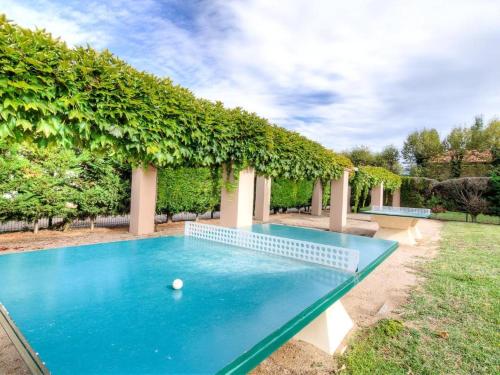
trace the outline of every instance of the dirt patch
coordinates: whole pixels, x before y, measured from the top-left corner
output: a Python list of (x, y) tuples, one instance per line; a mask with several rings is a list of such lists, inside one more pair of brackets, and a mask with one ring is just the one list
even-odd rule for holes
[[(442, 224), (436, 221), (422, 220), (419, 226), (424, 238), (417, 246), (401, 246), (361, 283), (346, 295), (341, 301), (357, 326), (366, 326), (372, 324), (381, 318), (398, 315), (398, 308), (406, 301), (409, 292), (419, 281), (412, 267), (415, 263), (432, 257), (436, 254), (440, 231)], [(127, 232), (127, 228), (97, 228), (92, 232), (88, 229), (74, 229), (66, 232), (43, 230), (36, 235), (27, 232), (0, 234), (0, 254), (40, 249), (133, 239), (138, 238)], [(330, 374), (336, 371), (336, 363), (332, 357), (305, 342), (291, 340), (258, 366), (252, 373), (257, 374)], [(4, 331), (0, 327), (0, 374), (25, 374), (29, 373), (14, 347), (7, 338)], [(271, 222), (323, 229), (328, 229), (329, 219), (326, 212), (323, 217), (313, 217), (307, 214), (280, 214), (271, 216)], [(349, 214), (345, 232), (372, 237), (378, 225), (370, 222), (368, 215)], [(146, 237), (180, 234), (183, 232), (183, 222), (159, 225), (155, 234)], [(216, 224), (218, 219), (203, 221)]]

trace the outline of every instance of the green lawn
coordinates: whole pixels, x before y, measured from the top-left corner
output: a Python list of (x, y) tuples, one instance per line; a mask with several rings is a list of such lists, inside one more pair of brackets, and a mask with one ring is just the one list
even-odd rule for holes
[[(431, 218), (440, 220), (451, 221), (455, 221), (466, 222), (466, 213), (448, 211), (443, 213), (433, 213)], [(485, 215), (481, 214), (482, 215), (478, 215), (477, 220), (478, 223), (491, 224), (500, 224), (500, 216)], [(472, 219), (469, 215), (469, 221)]]
[(409, 303), (404, 306), (401, 320), (382, 320), (375, 326), (360, 332), (353, 340), (348, 351), (338, 359), (345, 367), (343, 373), (356, 374), (500, 374), (500, 228), (496, 226), (448, 222), (444, 226), (441, 247), (437, 257), (419, 267), (416, 271), (425, 278), (421, 285), (412, 292)]

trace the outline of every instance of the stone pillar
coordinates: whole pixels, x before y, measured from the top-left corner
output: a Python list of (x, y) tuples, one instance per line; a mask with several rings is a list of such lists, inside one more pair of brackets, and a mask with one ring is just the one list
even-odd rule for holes
[(157, 190), (157, 169), (151, 165), (145, 168), (141, 167), (135, 168), (132, 171), (131, 202), (130, 211), (130, 219), (129, 232), (135, 235), (141, 235), (153, 233), (155, 230), (155, 215)]
[(271, 178), (262, 176), (257, 176), (256, 180), (255, 213), (255, 219), (259, 221), (265, 222), (269, 221), (270, 204), (271, 196)]
[[(239, 172), (239, 177), (236, 181), (232, 170), (228, 176), (226, 170), (226, 166), (223, 169), (223, 181), (221, 191), (221, 200), (220, 225), (228, 227), (244, 227), (252, 225), (253, 209), (254, 179), (254, 169), (249, 167), (244, 169)], [(236, 185), (226, 190), (226, 182)]]
[(336, 180), (331, 181), (330, 215), (330, 224), (329, 226), (331, 231), (342, 232), (347, 222), (348, 189), (349, 171), (345, 170), (340, 178)]
[(383, 205), (383, 183), (381, 183), (372, 188), (371, 193), (371, 206), (375, 206), (382, 207)]
[(351, 205), (351, 198), (352, 190), (350, 185), (348, 186), (347, 201), (347, 213), (351, 213), (352, 210)]
[(311, 215), (316, 216), (320, 216), (322, 215), (323, 193), (322, 181), (319, 179), (315, 181), (313, 192), (311, 208)]
[(392, 197), (392, 206), (395, 207), (400, 207), (400, 193), (401, 193), (400, 189), (397, 189), (393, 192)]

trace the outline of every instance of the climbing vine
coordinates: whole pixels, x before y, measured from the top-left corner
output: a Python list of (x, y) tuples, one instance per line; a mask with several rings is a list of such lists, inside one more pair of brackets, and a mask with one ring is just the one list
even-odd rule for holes
[(95, 153), (100, 152), (132, 165), (151, 164), (160, 167), (194, 166), (209, 167), (230, 164), (237, 168), (253, 166), (259, 174), (294, 179), (329, 179), (339, 177), (343, 169), (352, 165), (349, 160), (298, 134), (272, 124), (267, 120), (240, 108), (226, 109), (220, 101), (215, 103), (197, 98), (188, 90), (176, 85), (169, 79), (138, 71), (108, 51), (99, 52), (89, 47), (70, 48), (64, 43), (42, 30), (32, 31), (8, 22), (5, 16), (0, 16), (0, 140), (12, 144), (27, 141), (43, 147), (54, 145), (66, 148), (88, 149)]
[(359, 208), (365, 205), (371, 188), (382, 182), (384, 185), (384, 191), (392, 192), (401, 186), (402, 180), (400, 176), (393, 173), (382, 167), (362, 166), (352, 175), (350, 182), (352, 189), (352, 194), (354, 202), (354, 211), (357, 212)]

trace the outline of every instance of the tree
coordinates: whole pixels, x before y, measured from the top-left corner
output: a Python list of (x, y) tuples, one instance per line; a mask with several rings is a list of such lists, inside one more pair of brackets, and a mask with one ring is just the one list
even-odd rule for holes
[(75, 200), (78, 206), (78, 217), (84, 219), (90, 218), (90, 229), (93, 230), (96, 218), (101, 215), (110, 215), (117, 214), (126, 210), (125, 206), (126, 198), (129, 194), (130, 186), (130, 180), (121, 176), (120, 170), (120, 166), (110, 158), (97, 157), (88, 152), (83, 152), (79, 158), (80, 172), (78, 178), (78, 192), (76, 195)]
[(500, 120), (496, 119), (492, 119), (484, 131), (485, 135), (485, 139), (488, 145), (488, 148), (491, 150), (493, 158), (493, 163), (495, 166), (500, 165)]
[(428, 129), (424, 128), (423, 130), (414, 132), (408, 135), (402, 150), (402, 156), (409, 166), (425, 167), (432, 158), (442, 153), (443, 151), (443, 147), (438, 133), (436, 129)]
[(462, 168), (462, 163), (466, 153), (466, 151), (470, 149), (471, 139), (471, 130), (464, 127), (456, 127), (450, 132), (443, 143), (444, 148), (448, 151), (451, 158), (451, 176), (454, 178), (458, 178), (461, 176)]
[(488, 141), (488, 136), (484, 129), (484, 125), (482, 116), (476, 116), (473, 124), (469, 130), (470, 132), (468, 145), (468, 149), (471, 150), (483, 151), (490, 148), (490, 145)]
[(433, 193), (438, 195), (443, 201), (448, 209), (455, 210), (471, 215), (472, 221), (476, 222), (479, 214), (488, 212), (489, 203), (486, 197), (491, 194), (491, 185), (488, 177), (462, 177), (464, 178), (451, 179), (435, 184), (432, 189)]
[(346, 156), (349, 157), (355, 166), (367, 166), (375, 164), (375, 156), (372, 152), (367, 146), (361, 145), (353, 148), (345, 153)]
[(402, 168), (399, 162), (400, 154), (399, 150), (393, 145), (389, 145), (384, 148), (381, 152), (375, 155), (375, 165), (378, 166), (383, 167), (389, 170), (394, 173), (399, 174), (401, 173)]

